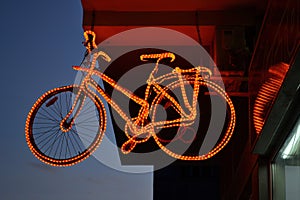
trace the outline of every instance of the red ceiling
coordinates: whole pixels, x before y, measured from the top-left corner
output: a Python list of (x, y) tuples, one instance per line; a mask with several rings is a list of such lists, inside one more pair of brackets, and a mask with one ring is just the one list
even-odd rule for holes
[(229, 10), (242, 8), (247, 7), (254, 7), (258, 9), (264, 8), (266, 1), (262, 0), (185, 0), (183, 1), (167, 0), (110, 0), (82, 0), (82, 3), (84, 10), (97, 10), (120, 11), (186, 11), (197, 10), (201, 11), (206, 10)]
[[(185, 34), (198, 41), (195, 14), (197, 12), (201, 13), (206, 12), (206, 17), (200, 17), (201, 23), (199, 27), (202, 43), (202, 45), (207, 45), (211, 44), (215, 34), (216, 23), (221, 24), (224, 17), (226, 23), (230, 22), (232, 24), (243, 25), (244, 21), (250, 20), (252, 25), (257, 14), (251, 14), (252, 12), (264, 12), (267, 0), (187, 0), (183, 1), (167, 0), (100, 0), (81, 0), (84, 12), (83, 25), (84, 29), (91, 29), (92, 11), (97, 13), (95, 22), (99, 21), (94, 26), (94, 31), (96, 32), (97, 36), (96, 42), (99, 43), (111, 36), (126, 30), (139, 27), (149, 26), (149, 24), (143, 26), (143, 22), (154, 22), (153, 26), (157, 26), (161, 27), (170, 28)], [(186, 12), (190, 14), (182, 21), (190, 22), (190, 24), (180, 24), (183, 17), (180, 19), (176, 18), (176, 12)], [(155, 23), (166, 15), (167, 20), (171, 21), (171, 24), (156, 25)], [(142, 14), (150, 12), (160, 12), (161, 16), (154, 20), (152, 15)], [(133, 17), (129, 14), (134, 14), (139, 11), (138, 17)], [(170, 16), (174, 16), (175, 11), (175, 17), (171, 17), (167, 14), (173, 13)], [(239, 12), (238, 15), (233, 15), (234, 12)], [(215, 12), (219, 16), (215, 17)], [(174, 25), (174, 22), (179, 24)]]

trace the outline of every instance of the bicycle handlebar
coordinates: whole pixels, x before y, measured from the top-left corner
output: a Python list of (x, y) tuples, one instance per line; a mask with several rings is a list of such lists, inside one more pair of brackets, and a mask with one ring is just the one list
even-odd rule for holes
[(108, 56), (105, 52), (101, 51), (97, 52), (95, 56), (96, 56), (96, 60), (100, 55), (105, 61), (110, 62), (111, 60), (110, 56)]

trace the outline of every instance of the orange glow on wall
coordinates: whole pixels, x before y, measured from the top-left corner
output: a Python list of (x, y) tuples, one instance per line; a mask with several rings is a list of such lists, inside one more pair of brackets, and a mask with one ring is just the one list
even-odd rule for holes
[(254, 103), (253, 112), (253, 121), (256, 134), (260, 134), (264, 124), (267, 115), (275, 99), (285, 77), (285, 75), (289, 68), (289, 65), (284, 63), (279, 63), (279, 64), (272, 66), (269, 68), (266, 81), (261, 85)]

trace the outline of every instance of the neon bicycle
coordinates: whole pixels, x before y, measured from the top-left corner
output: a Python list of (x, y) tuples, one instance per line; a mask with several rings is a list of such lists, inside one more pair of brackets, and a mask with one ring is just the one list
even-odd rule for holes
[[(85, 159), (91, 155), (101, 143), (106, 129), (106, 112), (103, 101), (106, 101), (119, 115), (125, 122), (124, 130), (127, 140), (121, 147), (121, 151), (125, 154), (130, 153), (135, 147), (138, 144), (146, 142), (152, 137), (159, 147), (169, 155), (177, 159), (188, 160), (204, 160), (210, 158), (219, 152), (229, 141), (233, 133), (235, 125), (235, 112), (233, 104), (226, 92), (217, 84), (209, 80), (211, 72), (208, 68), (200, 66), (189, 69), (182, 69), (177, 67), (169, 73), (155, 77), (157, 71), (162, 60), (168, 60), (172, 63), (175, 59), (175, 55), (171, 52), (167, 52), (155, 54), (142, 54), (139, 59), (146, 62), (150, 60), (156, 60), (155, 65), (146, 82), (146, 87), (143, 97), (138, 96), (131, 91), (121, 86), (113, 79), (96, 69), (97, 60), (101, 58), (110, 63), (111, 58), (104, 51), (97, 51), (93, 54), (89, 68), (85, 68), (80, 66), (73, 66), (73, 69), (84, 73), (84, 76), (79, 85), (71, 85), (57, 88), (50, 90), (41, 96), (34, 104), (27, 117), (25, 130), (27, 144), (34, 155), (41, 161), (54, 166), (69, 166), (77, 163)], [(173, 151), (166, 144), (177, 137), (166, 140), (158, 134), (159, 130), (168, 129), (173, 130), (174, 128), (185, 133), (200, 115), (197, 109), (200, 87), (205, 87), (209, 88), (226, 101), (227, 112), (229, 116), (228, 124), (223, 137), (210, 151), (202, 155), (183, 155)], [(136, 103), (139, 107), (137, 116), (132, 117), (126, 113), (116, 100), (106, 93), (104, 88), (97, 83), (94, 79), (95, 76), (99, 78), (104, 82)], [(163, 107), (166, 111), (176, 113), (176, 118), (160, 120), (158, 116), (158, 110), (163, 101)], [(89, 52), (97, 47), (94, 41), (96, 37), (92, 31), (84, 33), (87, 40), (86, 45)], [(176, 95), (171, 92), (176, 89), (179, 90), (184, 103), (179, 102)], [(188, 87), (192, 89), (192, 98), (188, 98)], [(163, 86), (165, 81), (169, 81), (167, 85)], [(192, 142), (185, 140), (181, 140), (185, 142)], [(195, 134), (193, 130), (191, 134)]]

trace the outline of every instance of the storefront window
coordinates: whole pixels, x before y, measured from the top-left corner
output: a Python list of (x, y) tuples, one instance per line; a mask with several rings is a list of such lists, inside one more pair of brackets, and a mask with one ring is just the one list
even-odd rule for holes
[(284, 144), (283, 144), (272, 165), (273, 179), (273, 188), (272, 195), (274, 200), (299, 200), (300, 198), (300, 139), (300, 118), (299, 118)]

